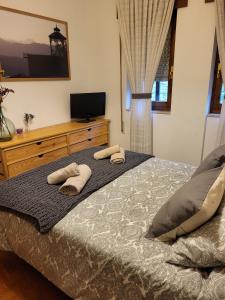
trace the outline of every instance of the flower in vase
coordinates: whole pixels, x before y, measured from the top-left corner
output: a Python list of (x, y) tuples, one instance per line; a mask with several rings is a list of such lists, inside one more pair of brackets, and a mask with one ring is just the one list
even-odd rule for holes
[(3, 99), (7, 97), (7, 96), (10, 92), (14, 93), (14, 90), (10, 89), (9, 89), (5, 87), (0, 86), (0, 105), (3, 101)]
[(28, 132), (29, 130), (29, 124), (31, 123), (35, 116), (32, 114), (28, 113), (24, 113), (24, 118), (25, 128), (25, 132)]
[(28, 113), (24, 113), (24, 119), (25, 123), (30, 123), (33, 119), (35, 116), (32, 114)]

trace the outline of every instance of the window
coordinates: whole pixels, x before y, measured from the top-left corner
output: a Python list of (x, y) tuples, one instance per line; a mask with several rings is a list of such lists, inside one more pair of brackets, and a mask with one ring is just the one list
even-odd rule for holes
[(225, 90), (224, 85), (222, 79), (221, 69), (219, 56), (218, 49), (217, 51), (215, 65), (214, 78), (212, 94), (211, 100), (210, 113), (220, 113), (221, 109), (221, 106), (224, 100), (225, 96)]
[(175, 47), (175, 42), (176, 20), (176, 10), (175, 8), (172, 18), (170, 27), (162, 55), (153, 86), (152, 91), (152, 110), (169, 111), (171, 108), (172, 87), (173, 75), (174, 51)]
[(168, 80), (156, 80), (153, 85), (152, 94), (152, 101), (156, 101), (167, 102), (168, 94)]

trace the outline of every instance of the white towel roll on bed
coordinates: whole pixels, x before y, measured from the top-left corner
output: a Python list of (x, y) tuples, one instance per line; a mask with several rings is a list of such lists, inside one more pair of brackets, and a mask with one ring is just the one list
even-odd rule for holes
[(125, 152), (123, 148), (121, 146), (120, 148), (120, 152), (112, 154), (110, 160), (110, 162), (113, 164), (120, 164), (125, 162)]
[(48, 174), (47, 180), (48, 184), (56, 184), (60, 183), (64, 181), (68, 178), (74, 176), (76, 176), (80, 174), (80, 172), (78, 168), (78, 165), (74, 162), (69, 165), (54, 172), (49, 175)]
[(106, 148), (95, 153), (94, 154), (94, 158), (97, 160), (106, 158), (110, 156), (115, 153), (120, 152), (120, 147), (119, 145), (116, 145), (112, 146), (108, 148)]
[(71, 196), (73, 196), (79, 194), (89, 179), (92, 173), (92, 172), (88, 165), (82, 164), (78, 166), (78, 169), (80, 173), (78, 176), (68, 178), (64, 184), (59, 188), (59, 192), (66, 195)]

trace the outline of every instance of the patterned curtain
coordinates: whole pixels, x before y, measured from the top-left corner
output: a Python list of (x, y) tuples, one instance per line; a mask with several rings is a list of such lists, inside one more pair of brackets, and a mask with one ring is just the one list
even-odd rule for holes
[[(216, 25), (216, 34), (219, 53), (221, 66), (221, 69), (223, 81), (225, 84), (225, 1), (223, 0), (215, 0), (215, 5)], [(225, 100), (222, 105), (220, 116), (219, 125), (217, 135), (216, 146), (220, 145), (225, 144)]]
[(153, 148), (153, 144), (151, 102), (151, 91), (165, 43), (171, 20), (174, 4), (174, 0), (117, 0), (118, 19), (121, 39), (122, 43), (122, 48), (126, 61), (127, 70), (132, 94), (131, 113), (131, 149), (138, 152), (148, 153), (152, 153)]

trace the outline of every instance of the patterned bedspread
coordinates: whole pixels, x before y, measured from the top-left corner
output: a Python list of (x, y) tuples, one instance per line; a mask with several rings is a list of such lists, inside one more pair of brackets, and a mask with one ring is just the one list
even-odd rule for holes
[(170, 245), (145, 239), (144, 236), (156, 212), (165, 201), (189, 178), (194, 169), (186, 164), (173, 162), (152, 158), (124, 174), (115, 180), (94, 193), (76, 207), (46, 234), (41, 234), (25, 220), (15, 215), (0, 211), (0, 248), (13, 251), (33, 266), (58, 287), (74, 299), (79, 300), (137, 300), (141, 299), (158, 300), (190, 300), (195, 299), (202, 300), (225, 299), (224, 293), (225, 273), (224, 269), (199, 271), (198, 269), (177, 267), (164, 262), (170, 253)]

